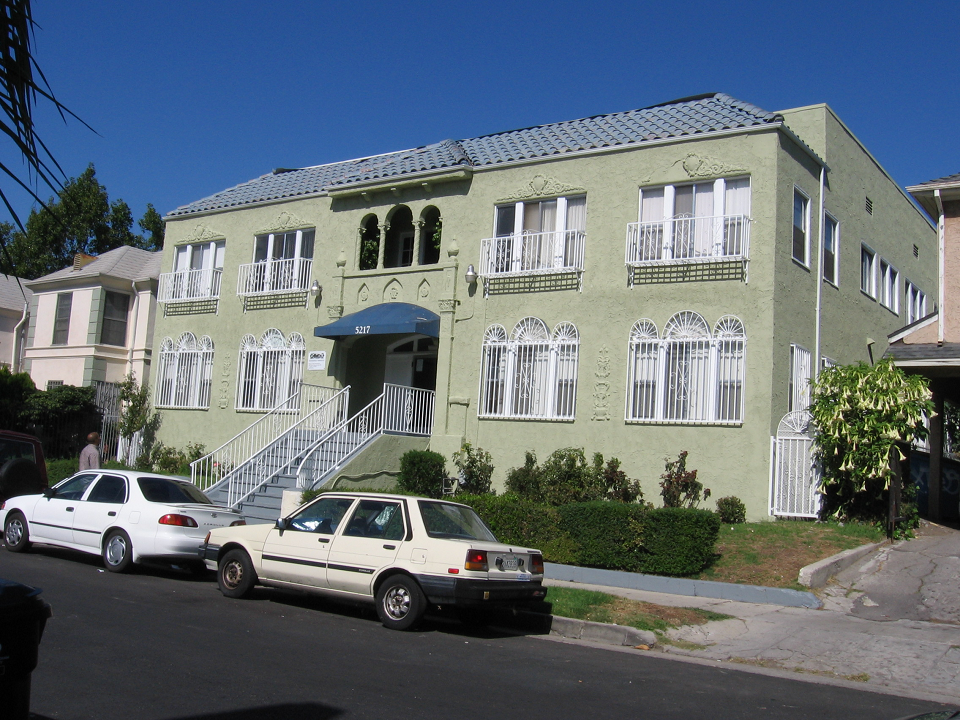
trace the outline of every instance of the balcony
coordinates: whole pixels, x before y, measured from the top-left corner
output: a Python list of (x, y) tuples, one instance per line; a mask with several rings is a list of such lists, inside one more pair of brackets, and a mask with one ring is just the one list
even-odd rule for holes
[(183, 271), (161, 274), (159, 278), (158, 303), (174, 303), (215, 300), (219, 297), (222, 273), (220, 268)]
[(312, 259), (302, 258), (290, 258), (292, 259), (270, 260), (241, 265), (239, 271), (237, 295), (242, 298), (287, 294), (297, 294), (309, 292), (311, 279)]
[(506, 236), (482, 239), (481, 246), (479, 274), (487, 285), (491, 280), (539, 275), (562, 274), (577, 274), (578, 280), (584, 269), (585, 233), (577, 230), (566, 231), (526, 232)]

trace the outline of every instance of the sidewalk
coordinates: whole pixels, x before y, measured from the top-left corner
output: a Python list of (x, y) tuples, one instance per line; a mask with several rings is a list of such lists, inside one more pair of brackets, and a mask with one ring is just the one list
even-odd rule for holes
[(817, 593), (824, 603), (821, 609), (782, 606), (550, 580), (544, 584), (598, 590), (640, 601), (663, 605), (702, 608), (729, 615), (734, 619), (675, 629), (667, 633), (667, 642), (658, 644), (656, 649), (669, 655), (737, 663), (741, 669), (760, 668), (796, 671), (798, 679), (854, 682), (856, 687), (960, 705), (960, 531), (935, 526), (921, 538), (882, 548), (839, 574), (833, 583)]

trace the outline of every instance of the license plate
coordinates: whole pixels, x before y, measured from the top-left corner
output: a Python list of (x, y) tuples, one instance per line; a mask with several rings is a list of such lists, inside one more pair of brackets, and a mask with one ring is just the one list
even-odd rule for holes
[(502, 568), (505, 570), (517, 570), (519, 567), (519, 559), (515, 556), (504, 556), (502, 564)]

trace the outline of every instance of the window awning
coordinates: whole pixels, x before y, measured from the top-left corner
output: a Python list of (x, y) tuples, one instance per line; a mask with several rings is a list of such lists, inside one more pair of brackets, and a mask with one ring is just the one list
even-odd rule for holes
[(439, 339), (440, 320), (439, 315), (422, 307), (408, 303), (391, 302), (376, 305), (344, 316), (333, 322), (323, 326), (315, 327), (314, 336), (338, 340), (353, 336), (394, 334), (420, 334)]

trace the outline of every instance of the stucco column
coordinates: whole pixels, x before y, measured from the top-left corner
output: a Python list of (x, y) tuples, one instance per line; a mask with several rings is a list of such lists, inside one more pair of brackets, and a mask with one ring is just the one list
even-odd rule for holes
[(411, 266), (419, 266), (420, 252), (424, 223), (422, 220), (413, 220), (414, 236), (414, 241)]
[(463, 438), (446, 437), (448, 431), (449, 403), (451, 382), (456, 308), (456, 277), (459, 266), (457, 257), (459, 250), (454, 241), (448, 251), (448, 260), (444, 268), (444, 283), (438, 303), (440, 314), (440, 327), (438, 344), (437, 377), (433, 434), (431, 441), (431, 448), (446, 455), (458, 449)]
[(357, 237), (356, 246), (354, 254), (354, 262), (353, 269), (357, 271), (361, 269), (360, 266), (363, 244), (363, 238), (365, 230), (362, 226), (357, 229)]
[(389, 223), (385, 223), (379, 226), (380, 236), (378, 247), (378, 252), (377, 269), (384, 269), (384, 260), (385, 248), (387, 232), (389, 228)]
[(930, 449), (929, 463), (927, 517), (934, 521), (941, 521), (941, 515), (940, 505), (942, 482), (942, 465), (944, 400), (943, 394), (937, 384), (933, 383), (931, 388), (933, 401), (935, 406), (934, 416), (930, 418), (930, 431), (928, 440)]

